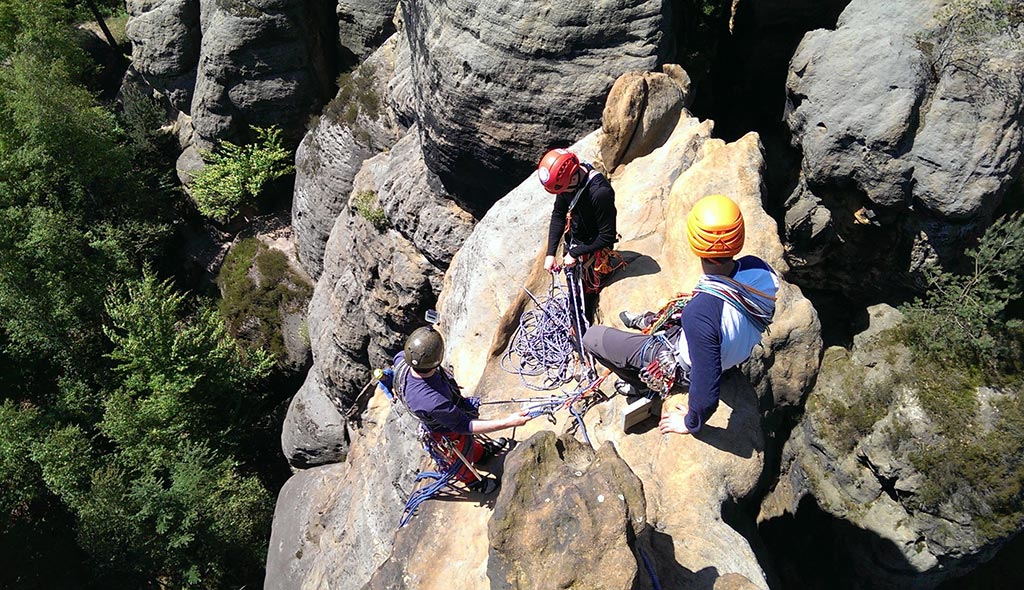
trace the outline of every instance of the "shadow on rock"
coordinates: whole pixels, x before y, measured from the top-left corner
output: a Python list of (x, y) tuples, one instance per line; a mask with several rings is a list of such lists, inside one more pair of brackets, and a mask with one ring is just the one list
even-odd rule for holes
[(610, 276), (604, 280), (603, 285), (605, 287), (624, 279), (656, 274), (662, 270), (658, 262), (650, 256), (627, 250), (620, 250), (619, 253), (627, 263), (625, 267), (616, 271)]

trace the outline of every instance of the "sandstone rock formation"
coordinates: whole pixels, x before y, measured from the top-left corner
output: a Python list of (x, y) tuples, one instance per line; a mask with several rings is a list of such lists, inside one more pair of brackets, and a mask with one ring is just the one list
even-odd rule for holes
[(604, 99), (616, 78), (625, 71), (651, 69), (657, 62), (663, 35), (663, 3), (659, 0), (618, 0), (606, 3), (539, 3), (518, 0), (496, 4), (462, 0), (440, 3), (410, 1), (401, 3), (412, 59), (417, 112), (427, 164), (439, 176), (449, 191), (460, 196), (481, 213), (534, 167), (544, 148), (558, 142), (565, 146), (598, 124)]
[[(406, 415), (392, 412), (391, 402), (380, 394), (373, 399), (362, 417), (363, 427), (352, 431), (356, 443), (344, 463), (317, 467), (299, 472), (288, 481), (279, 494), (267, 559), (265, 590), (293, 590), (297, 588), (359, 588), (391, 554), (396, 528), (405, 502), (414, 487), (412, 481), (422, 462), (422, 451), (415, 437), (416, 422)], [(345, 555), (347, 559), (336, 559), (339, 554)]]
[(130, 72), (143, 78), (145, 82), (166, 98), (174, 109), (185, 112), (190, 112), (201, 38), (199, 22), (200, 0), (128, 0), (125, 5), (130, 16), (124, 33), (132, 43), (132, 64)]
[[(971, 410), (955, 411), (955, 424), (945, 426), (921, 404), (922, 386), (914, 379), (922, 369), (913, 364), (911, 352), (893, 332), (902, 323), (901, 313), (885, 305), (870, 307), (870, 327), (856, 336), (851, 350), (833, 346), (826, 351), (817, 384), (807, 400), (807, 411), (786, 444), (779, 483), (762, 505), (761, 521), (768, 523), (787, 514), (801, 517), (802, 501), (810, 497), (846, 531), (837, 543), (843, 548), (838, 558), (873, 588), (933, 588), (944, 580), (971, 570), (991, 556), (1024, 522), (1018, 505), (1005, 515), (1006, 506), (994, 510), (1000, 500), (988, 485), (973, 487), (976, 475), (963, 472), (950, 474), (956, 483), (954, 493), (942, 492), (944, 473), (964, 459), (942, 455), (947, 452), (969, 453), (970, 447), (945, 447), (946, 427), (951, 427), (954, 439), (972, 440), (1003, 428), (998, 419), (1000, 392), (981, 388), (976, 394), (980, 407), (978, 421), (971, 420)], [(998, 435), (980, 443), (996, 457), (1001, 452), (992, 446)], [(942, 388), (957, 387), (951, 379), (936, 385)]]
[(473, 219), (450, 199), (435, 176), (425, 168), (415, 126), (392, 149), (365, 162), (355, 179), (348, 204), (338, 215), (324, 254), (325, 268), (315, 287), (309, 313), (309, 331), (315, 363), (291, 404), (281, 438), (286, 456), (293, 465), (302, 466), (332, 462), (343, 458), (346, 447), (345, 422), (357, 395), (369, 379), (370, 367), (381, 367), (390, 362), (389, 354), (401, 348), (404, 330), (422, 321), (425, 310), (431, 308), (440, 289), (443, 272), (473, 226)]
[(342, 60), (358, 62), (366, 58), (395, 31), (392, 21), (399, 0), (338, 0), (336, 10), (338, 25), (338, 41), (343, 53)]
[[(292, 229), (285, 216), (259, 218), (235, 237), (227, 256), (242, 242), (251, 238), (260, 242), (251, 250), (254, 254), (249, 260), (242, 260), (246, 268), (244, 277), (226, 275), (223, 268), (218, 280), (222, 299), (235, 309), (227, 321), (235, 337), (251, 345), (265, 348), (276, 354), (279, 368), (298, 374), (309, 369), (311, 354), (307, 333), (306, 316), (313, 283), (297, 261)], [(272, 306), (275, 311), (269, 315), (263, 310)]]
[(244, 2), (219, 2), (215, 0), (201, 0), (202, 41), (191, 111), (195, 143), (201, 148), (210, 150), (218, 139), (239, 143), (248, 138), (250, 125), (265, 127), (276, 125), (282, 128), (285, 137), (296, 143), (305, 120), (323, 104), (333, 83), (333, 65), (330, 60), (333, 39), (325, 37), (324, 23), (334, 16), (324, 2), (295, 3), (284, 0), (263, 0)]
[[(632, 587), (640, 572), (638, 566), (645, 557), (633, 553), (645, 550), (645, 556), (651, 554), (642, 484), (618, 455), (610, 443), (606, 443), (597, 451), (569, 436), (558, 438), (549, 431), (536, 433), (510, 455), (504, 466), (509, 475), (503, 481), (503, 491), (496, 500), (493, 516), (488, 523), (488, 536), (491, 544), (488, 560), (488, 575), (491, 589), (570, 587)], [(641, 538), (646, 548), (633, 546)]]
[(890, 293), (894, 283), (912, 290), (921, 287), (921, 267), (934, 262), (950, 262), (968, 236), (986, 226), (1020, 168), (1024, 106), (1024, 44), (1013, 27), (972, 23), (970, 16), (956, 12), (974, 10), (939, 0), (924, 1), (911, 11), (898, 4), (853, 0), (842, 14), (835, 31), (818, 30), (807, 33), (793, 57), (787, 84), (787, 122), (802, 153), (802, 182), (786, 204), (787, 242), (796, 275), (860, 296)]
[[(553, 458), (548, 434), (508, 453), (505, 462), (487, 466), (496, 471), (505, 470), (505, 482), (493, 516), (482, 498), (466, 495), (425, 503), (409, 525), (394, 535), (354, 516), (368, 509), (381, 514), (397, 501), (389, 494), (366, 494), (358, 505), (329, 509), (347, 524), (344, 534), (361, 540), (357, 549), (322, 543), (312, 558), (323, 568), (304, 570), (302, 585), (344, 588), (489, 588), (524, 580), (513, 564), (529, 549), (511, 542), (503, 532), (509, 523), (528, 531), (549, 522), (563, 530), (566, 546), (612, 546), (617, 578), (633, 578), (641, 589), (653, 586), (638, 547), (643, 549), (664, 588), (705, 588), (749, 583), (748, 587), (767, 588), (767, 583), (747, 540), (722, 519), (722, 506), (751, 495), (763, 471), (764, 439), (758, 395), (766, 405), (798, 401), (816, 372), (820, 344), (816, 315), (796, 287), (787, 286), (780, 299), (777, 324), (747, 372), (768, 385), (756, 390), (746, 374), (730, 371), (723, 386), (723, 404), (700, 437), (660, 436), (650, 420), (629, 435), (621, 431), (622, 397), (598, 405), (587, 414), (586, 431), (598, 451), (593, 462), (566, 457), (565, 461), (587, 475), (575, 487), (555, 476), (567, 469)], [(676, 223), (696, 199), (717, 191), (736, 197), (748, 220), (748, 251), (786, 269), (775, 225), (759, 205), (763, 161), (756, 135), (731, 144), (710, 138), (712, 124), (692, 118), (680, 104), (671, 107), (679, 117), (653, 117), (674, 131), (622, 121), (606, 121), (607, 128), (642, 128), (667, 142), (620, 164), (611, 178), (616, 190), (622, 239), (618, 246), (633, 262), (602, 294), (598, 317), (611, 318), (623, 307), (655, 307), (660, 299), (692, 286), (700, 271)], [(524, 303), (523, 284), (541, 293), (548, 280), (539, 265), (551, 201), (532, 177), (491, 208), (459, 250), (446, 274), (440, 300), (441, 328), (447, 337), (447, 359), (463, 387), (495, 402), (523, 393), (519, 378), (499, 368), (499, 357)], [(335, 489), (381, 490), (391, 487), (390, 474), (356, 461), (383, 444), (383, 420), (375, 410), (352, 433), (347, 469)], [(565, 497), (602, 505), (594, 491), (612, 480), (597, 473), (617, 472), (613, 504), (600, 508), (602, 525), (583, 526), (583, 508), (544, 509), (544, 494), (530, 494), (529, 489), (566, 489)], [(568, 576), (556, 563), (528, 573), (529, 583), (543, 588)], [(306, 525), (293, 529), (287, 542), (276, 532), (271, 552), (293, 552), (298, 538), (311, 535)], [(601, 139), (595, 132), (573, 147), (585, 159), (596, 159)], [(551, 426), (537, 419), (515, 433), (520, 441)], [(353, 220), (337, 225), (328, 246), (327, 262), (338, 237), (361, 223)], [(376, 547), (391, 558), (371, 560), (374, 571), (364, 565), (367, 547)], [(578, 587), (605, 588), (604, 579), (589, 578)], [(331, 281), (334, 290), (360, 282), (350, 275), (348, 282)], [(637, 487), (626, 473), (631, 472), (642, 482), (642, 503)], [(374, 409), (387, 403), (378, 391), (371, 404)], [(405, 491), (412, 487), (408, 478), (394, 484)], [(597, 542), (580, 531), (602, 531)], [(326, 338), (323, 321), (313, 337)], [(346, 334), (352, 326), (340, 326), (335, 334)], [(444, 534), (457, 522), (458, 534)], [(345, 363), (337, 357), (323, 367)], [(649, 529), (639, 527), (641, 511)], [(316, 291), (325, 296), (323, 277)], [(268, 578), (267, 588), (279, 583)]]
[(405, 130), (393, 114), (388, 83), (395, 75), (395, 55), (399, 38), (394, 35), (357, 69), (343, 77), (343, 84), (335, 98), (328, 104), (316, 125), (305, 135), (296, 152), (296, 176), (292, 212), (300, 258), (308, 272), (316, 278), (322, 273), (324, 248), (338, 214), (348, 202), (354, 177), (366, 159), (392, 146)]

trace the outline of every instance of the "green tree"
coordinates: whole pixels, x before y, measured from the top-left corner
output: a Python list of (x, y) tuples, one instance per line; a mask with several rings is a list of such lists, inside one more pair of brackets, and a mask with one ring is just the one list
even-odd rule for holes
[(256, 137), (253, 143), (240, 146), (223, 140), (214, 151), (202, 153), (206, 166), (197, 173), (190, 184), (189, 189), (201, 213), (206, 216), (219, 221), (226, 221), (238, 214), (242, 206), (251, 206), (267, 182), (293, 172), (292, 153), (281, 145), (280, 129), (273, 127), (267, 128), (251, 127)]
[[(103, 300), (108, 283), (134, 275), (142, 261), (155, 257), (169, 236), (173, 202), (155, 177), (136, 167), (137, 151), (124, 137), (113, 115), (95, 103), (93, 96), (79, 83), (79, 62), (66, 56), (82, 53), (63, 42), (71, 36), (68, 27), (46, 11), (66, 16), (60, 4), (46, 0), (36, 3), (0, 2), (0, 9), (8, 18), (0, 44), (7, 53), (0, 66), (0, 253), (0, 344), (15, 371), (0, 377), (9, 394), (45, 405), (61, 402), (71, 412), (97, 411), (97, 372), (103, 371), (107, 346), (102, 334)], [(53, 36), (42, 43), (38, 37), (44, 33)]]
[[(109, 325), (104, 329), (114, 347), (109, 354), (116, 379), (103, 401), (104, 413), (92, 436), (78, 425), (63, 425), (44, 436), (3, 437), (21, 442), (21, 447), (0, 457), (31, 456), (28, 473), (45, 482), (47, 490), (58, 497), (76, 517), (79, 543), (93, 558), (100, 580), (121, 587), (191, 587), (214, 588), (258, 582), (273, 505), (271, 494), (249, 467), (236, 457), (249, 457), (239, 434), (250, 429), (258, 417), (250, 406), (260, 407), (259, 383), (273, 366), (269, 355), (257, 350), (244, 354), (229, 336), (215, 308), (190, 309), (186, 297), (148, 271), (141, 278), (113, 291), (106, 301)], [(20, 414), (8, 403), (2, 411), (20, 419), (10, 421), (17, 434), (30, 429), (29, 414)], [(30, 482), (19, 482), (19, 490), (32, 491)]]
[(46, 491), (41, 485), (39, 468), (31, 461), (31, 450), (40, 433), (38, 412), (30, 408), (18, 408), (11, 400), (0, 403), (0, 481), (4, 481), (0, 490), (0, 533), (4, 532), (17, 520), (24, 517), (28, 514), (32, 504)]
[(929, 291), (924, 297), (902, 308), (907, 317), (908, 334), (917, 351), (939, 362), (969, 367), (977, 367), (980, 371), (993, 376), (1001, 372), (1016, 372), (1020, 370), (1024, 323), (1010, 311), (1011, 305), (1024, 296), (1024, 216), (1018, 214), (1001, 218), (992, 224), (976, 247), (965, 252), (971, 266), (965, 274), (936, 269), (931, 273)]
[(268, 375), (274, 360), (260, 349), (244, 354), (228, 334), (222, 319), (214, 308), (201, 309), (186, 319), (183, 294), (175, 293), (171, 284), (147, 272), (143, 279), (115, 293), (108, 299), (107, 308), (111, 324), (105, 331), (115, 347), (110, 356), (115, 362), (114, 371), (123, 376), (122, 386), (108, 398), (101, 430), (130, 454), (137, 452), (142, 456), (174, 447), (183, 435), (209, 443), (212, 448), (231, 450), (238, 444), (235, 428), (254, 418), (253, 408), (261, 408), (261, 398), (252, 391), (254, 384)]

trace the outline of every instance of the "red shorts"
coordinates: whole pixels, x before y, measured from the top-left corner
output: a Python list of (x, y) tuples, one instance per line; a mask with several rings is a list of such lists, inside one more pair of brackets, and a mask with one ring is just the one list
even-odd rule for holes
[(484, 453), (484, 448), (472, 435), (449, 433), (431, 433), (427, 434), (437, 443), (437, 448), (445, 459), (451, 463), (461, 465), (454, 476), (462, 483), (473, 483), (478, 479), (455, 453), (451, 451), (445, 441), (449, 441), (462, 455), (468, 461), (475, 466), (475, 463), (481, 459)]

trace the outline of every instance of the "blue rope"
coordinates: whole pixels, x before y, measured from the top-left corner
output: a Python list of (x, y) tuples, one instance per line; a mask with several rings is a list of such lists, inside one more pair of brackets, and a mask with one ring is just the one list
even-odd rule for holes
[(653, 567), (645, 553), (641, 547), (637, 544), (637, 549), (648, 573), (651, 579), (654, 590), (662, 590), (661, 586)]
[[(505, 353), (501, 358), (500, 365), (507, 372), (519, 374), (524, 386), (535, 391), (548, 391), (560, 388), (574, 380), (579, 380), (585, 368), (593, 372), (592, 363), (580, 344), (582, 334), (587, 327), (586, 320), (582, 313), (579, 282), (573, 273), (567, 273), (567, 283), (565, 287), (556, 284), (553, 274), (547, 296), (538, 297), (528, 290), (524, 289), (534, 303), (534, 308), (524, 311), (520, 317), (519, 325)], [(540, 385), (529, 381), (526, 377), (542, 377)], [(573, 333), (580, 335), (574, 342)]]
[(592, 444), (591, 443), (584, 423), (582, 414), (575, 408), (575, 403), (569, 404), (568, 409), (571, 415), (573, 415), (576, 420), (583, 437), (588, 446)]
[(425, 479), (435, 479), (435, 482), (414, 492), (407, 501), (403, 510), (403, 515), (397, 528), (403, 528), (414, 514), (420, 504), (433, 497), (448, 487), (452, 487), (452, 482), (458, 469), (458, 465), (452, 465), (446, 471), (440, 472), (435, 471), (419, 473), (415, 479), (415, 483)]

